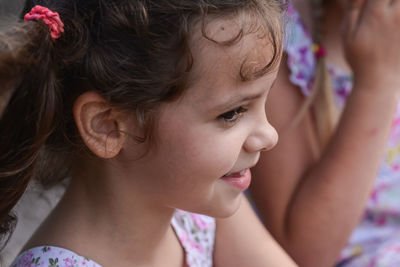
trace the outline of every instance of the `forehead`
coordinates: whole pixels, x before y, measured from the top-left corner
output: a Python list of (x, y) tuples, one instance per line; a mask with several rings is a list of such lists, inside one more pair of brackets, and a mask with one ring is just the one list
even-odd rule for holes
[[(226, 64), (229, 64), (231, 76), (236, 74), (237, 78), (246, 79), (261, 70), (269, 64), (273, 58), (280, 54), (281, 38), (282, 36), (281, 29), (274, 29), (273, 33), (269, 32), (268, 26), (259, 19), (253, 18), (247, 14), (243, 13), (239, 15), (221, 17), (217, 18), (209, 17), (196, 24), (192, 31), (192, 35), (189, 41), (190, 49), (192, 53), (193, 59), (192, 79), (212, 73), (223, 66), (226, 72)], [(274, 45), (271, 36), (276, 36)]]
[[(202, 87), (223, 88), (236, 88), (239, 84), (243, 82), (243, 75), (250, 75), (262, 69), (271, 62), (275, 52), (275, 50), (267, 32), (261, 27), (251, 29), (250, 26), (243, 25), (243, 21), (239, 18), (217, 18), (206, 22), (204, 26), (199, 23), (194, 27), (193, 34), (189, 43), (193, 58), (193, 66), (190, 76), (190, 80), (192, 84), (201, 84)], [(271, 66), (271, 72), (279, 66)], [(229, 40), (237, 40), (230, 45)], [(279, 53), (279, 48), (276, 53)]]

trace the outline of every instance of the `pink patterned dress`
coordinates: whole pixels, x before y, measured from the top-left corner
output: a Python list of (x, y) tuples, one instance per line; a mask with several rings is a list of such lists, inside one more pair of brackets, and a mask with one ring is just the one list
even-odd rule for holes
[[(375, 267), (380, 266), (385, 267), (400, 266), (400, 104), (393, 122), (391, 135), (387, 147), (372, 193), (366, 207), (364, 215), (360, 223), (353, 233), (338, 262), (338, 266), (344, 267)], [(313, 81), (316, 59), (312, 49), (313, 42), (298, 13), (293, 6), (289, 4), (288, 15), (287, 39), (285, 43), (285, 51), (288, 56), (288, 66), (291, 72), (289, 79), (294, 84), (298, 86), (302, 93), (307, 97), (310, 93)], [(353, 83), (352, 75), (328, 63), (328, 69), (332, 77), (333, 86), (336, 104), (338, 108), (343, 108), (347, 97), (351, 91)]]
[[(212, 267), (213, 263), (213, 253), (215, 234), (215, 219), (207, 216), (177, 210), (172, 219), (171, 224), (185, 252), (185, 257), (187, 266), (192, 267)], [(33, 248), (26, 251), (19, 255), (11, 265), (11, 267), (101, 267), (101, 265), (92, 260), (66, 249), (52, 246), (42, 246)]]

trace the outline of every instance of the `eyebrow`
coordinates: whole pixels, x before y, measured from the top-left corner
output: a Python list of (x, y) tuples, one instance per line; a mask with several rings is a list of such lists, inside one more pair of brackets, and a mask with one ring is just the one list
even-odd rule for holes
[(263, 91), (263, 93), (259, 93), (255, 94), (242, 96), (243, 95), (237, 95), (227, 100), (226, 102), (216, 106), (213, 109), (223, 112), (229, 110), (238, 106), (242, 103), (245, 102), (253, 100), (261, 97), (264, 93)]
[[(255, 99), (259, 98), (266, 92), (265, 91), (258, 93), (254, 94), (236, 95), (230, 98), (224, 103), (217, 105), (212, 109), (218, 112), (223, 112), (228, 111), (239, 106), (241, 103), (254, 100)], [(272, 82), (268, 90), (269, 91), (275, 86), (277, 79), (276, 77)]]
[[(242, 103), (244, 102), (251, 101), (255, 99), (259, 98), (265, 93), (263, 92), (255, 94), (251, 94), (243, 96), (241, 95), (232, 97), (224, 103), (216, 106), (214, 109), (219, 111), (222, 112), (229, 110), (236, 107)], [(278, 79), (274, 79), (271, 85), (268, 89), (269, 92), (274, 86), (277, 80)]]

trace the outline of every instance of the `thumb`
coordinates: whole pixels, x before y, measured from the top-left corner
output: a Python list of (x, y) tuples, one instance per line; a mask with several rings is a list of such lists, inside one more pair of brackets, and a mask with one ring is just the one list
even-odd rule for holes
[(360, 8), (364, 5), (365, 1), (366, 0), (346, 0), (346, 6), (348, 10), (351, 9), (356, 8)]
[(345, 40), (351, 39), (352, 36), (356, 30), (359, 24), (361, 17), (362, 10), (364, 6), (365, 2), (365, 0), (347, 0), (346, 3), (346, 10), (344, 20), (342, 24), (342, 32), (344, 36), (343, 36)]

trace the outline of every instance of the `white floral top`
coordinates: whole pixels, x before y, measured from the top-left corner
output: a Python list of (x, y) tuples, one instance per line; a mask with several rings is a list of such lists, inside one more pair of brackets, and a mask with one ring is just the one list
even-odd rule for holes
[[(399, 104), (393, 123), (391, 135), (388, 141), (386, 152), (372, 192), (367, 204), (364, 215), (360, 223), (353, 233), (339, 260), (338, 266), (353, 267), (375, 267), (380, 266), (385, 267), (400, 266), (400, 106)], [(312, 49), (313, 42), (298, 13), (289, 3), (288, 13), (288, 25), (284, 51), (288, 54), (288, 66), (291, 72), (289, 79), (293, 84), (297, 85), (305, 96), (309, 96), (314, 78), (314, 74), (316, 63), (315, 55)], [(352, 75), (328, 63), (328, 69), (331, 75), (336, 103), (338, 108), (343, 108), (347, 97), (351, 92), (353, 84)], [(357, 157), (352, 160), (357, 161)]]
[[(190, 267), (212, 267), (213, 263), (213, 253), (215, 234), (215, 219), (207, 216), (177, 210), (172, 219), (171, 224), (181, 244), (185, 251), (186, 257), (186, 264)], [(62, 248), (50, 246), (34, 247), (26, 251), (19, 255), (11, 265), (11, 267), (101, 267), (101, 265), (92, 260), (77, 254), (69, 250)]]

